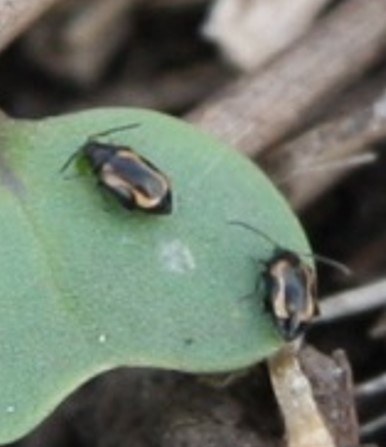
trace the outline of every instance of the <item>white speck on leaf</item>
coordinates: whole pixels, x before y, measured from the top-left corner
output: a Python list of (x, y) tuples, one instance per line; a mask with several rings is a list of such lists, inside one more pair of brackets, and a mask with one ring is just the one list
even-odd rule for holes
[(105, 343), (107, 339), (107, 338), (106, 334), (100, 334), (98, 338), (99, 343)]
[(195, 261), (193, 255), (188, 247), (179, 240), (173, 240), (166, 243), (163, 243), (160, 250), (160, 257), (164, 265), (167, 270), (172, 272), (181, 274), (186, 273), (195, 269), (196, 267)]
[(6, 412), (10, 414), (15, 412), (15, 407), (13, 405), (9, 405), (8, 407), (7, 405)]
[(133, 243), (133, 239), (129, 238), (131, 237), (126, 236), (122, 236), (120, 240), (121, 244), (124, 245), (132, 245)]

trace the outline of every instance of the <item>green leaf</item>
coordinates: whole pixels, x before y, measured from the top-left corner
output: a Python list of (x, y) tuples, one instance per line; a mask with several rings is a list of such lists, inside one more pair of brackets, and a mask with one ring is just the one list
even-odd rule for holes
[[(261, 261), (269, 260), (275, 248), (262, 238), (237, 226), (228, 225), (230, 220), (240, 220), (255, 226), (286, 247), (304, 252), (310, 250), (296, 218), (267, 178), (250, 162), (231, 149), (183, 122), (154, 112), (137, 109), (112, 108), (89, 111), (39, 121), (3, 120), (0, 125), (1, 144), (0, 151), (0, 304), (0, 442), (5, 443), (21, 436), (36, 425), (65, 397), (82, 383), (98, 373), (121, 365), (154, 367), (193, 372), (224, 372), (248, 366), (274, 353), (283, 343), (271, 318), (264, 310), (262, 303), (266, 290), (261, 278)], [(138, 127), (106, 137), (106, 141), (130, 146), (150, 160), (171, 178), (175, 208), (170, 216), (157, 216), (124, 210), (113, 197), (102, 193), (93, 175), (84, 175), (73, 162), (65, 173), (59, 172), (63, 164), (85, 141), (89, 135), (114, 127), (139, 122)], [(247, 297), (258, 282), (256, 296)]]

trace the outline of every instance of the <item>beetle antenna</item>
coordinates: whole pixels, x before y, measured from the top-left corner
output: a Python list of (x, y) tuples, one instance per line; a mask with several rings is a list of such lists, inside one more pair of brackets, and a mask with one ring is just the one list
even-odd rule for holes
[[(297, 253), (299, 256), (310, 257), (314, 259), (318, 262), (332, 267), (338, 270), (346, 276), (350, 276), (352, 273), (351, 269), (344, 264), (322, 255), (311, 253)], [(229, 224), (233, 225), (237, 225), (249, 230), (262, 237), (273, 245), (283, 249), (283, 247), (265, 233), (262, 231), (244, 222), (238, 221), (228, 221)]]
[(88, 141), (90, 141), (98, 139), (101, 137), (107, 136), (114, 133), (129, 129), (135, 128), (140, 126), (139, 122), (126, 125), (120, 126), (103, 131), (89, 136), (87, 140)]
[(265, 233), (263, 231), (256, 228), (244, 222), (238, 221), (228, 221), (228, 224), (233, 225), (241, 226), (242, 227), (249, 230), (262, 237), (274, 246), (279, 247), (281, 248), (280, 244), (279, 244)]
[(307, 257), (311, 257), (313, 258), (318, 262), (329, 266), (334, 268), (338, 270), (343, 274), (347, 276), (351, 276), (352, 275), (352, 271), (349, 267), (342, 263), (333, 259), (326, 257), (322, 255), (309, 253), (299, 253), (299, 255)]
[(80, 151), (77, 150), (68, 158), (61, 168), (60, 167), (59, 173), (63, 173), (73, 161), (78, 155), (78, 152)]
[[(139, 122), (126, 125), (120, 126), (103, 131), (89, 136), (86, 141), (89, 142), (95, 140), (96, 140), (101, 137), (109, 135), (113, 133), (129, 129), (135, 128), (140, 126)], [(79, 154), (79, 150), (77, 150), (68, 158), (59, 171), (61, 173), (63, 173), (78, 155)]]

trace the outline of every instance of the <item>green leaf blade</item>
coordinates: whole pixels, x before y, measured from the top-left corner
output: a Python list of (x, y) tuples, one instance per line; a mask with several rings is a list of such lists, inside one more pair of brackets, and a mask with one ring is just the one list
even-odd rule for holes
[[(267, 241), (241, 228), (228, 224), (232, 220), (244, 221), (259, 228), (283, 246), (303, 252), (310, 251), (300, 226), (285, 202), (268, 180), (253, 164), (219, 142), (178, 120), (143, 109), (114, 109), (97, 110), (34, 122), (5, 122), (1, 128), (4, 142), (0, 164), (0, 211), (7, 218), (0, 221), (0, 234), (2, 238), (0, 298), (4, 311), (0, 316), (0, 332), (4, 347), (0, 348), (0, 386), (3, 390), (0, 397), (0, 421), (0, 442), (7, 442), (20, 436), (36, 424), (69, 392), (96, 373), (121, 365), (157, 367), (194, 372), (218, 372), (235, 370), (252, 364), (274, 353), (284, 344), (271, 318), (263, 309), (263, 298), (267, 292), (261, 276), (262, 267), (252, 259), (268, 261), (275, 249)], [(59, 172), (64, 163), (85, 141), (89, 135), (114, 127), (139, 122), (139, 127), (108, 137), (107, 142), (129, 146), (150, 160), (171, 178), (175, 208), (170, 216), (155, 216), (125, 210), (110, 196), (103, 194), (92, 175), (80, 175), (76, 163), (71, 164), (64, 174)], [(21, 189), (13, 188), (4, 172), (12, 173)], [(255, 296), (244, 298), (254, 290), (256, 282), (259, 286)]]

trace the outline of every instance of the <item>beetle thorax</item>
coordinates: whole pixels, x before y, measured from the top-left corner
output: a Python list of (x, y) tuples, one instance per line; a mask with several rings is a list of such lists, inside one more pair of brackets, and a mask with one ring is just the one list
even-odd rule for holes
[(91, 165), (94, 170), (98, 170), (105, 164), (109, 161), (114, 154), (111, 150), (111, 146), (102, 143), (96, 142), (88, 142), (84, 147), (83, 151), (85, 155), (89, 161)]

